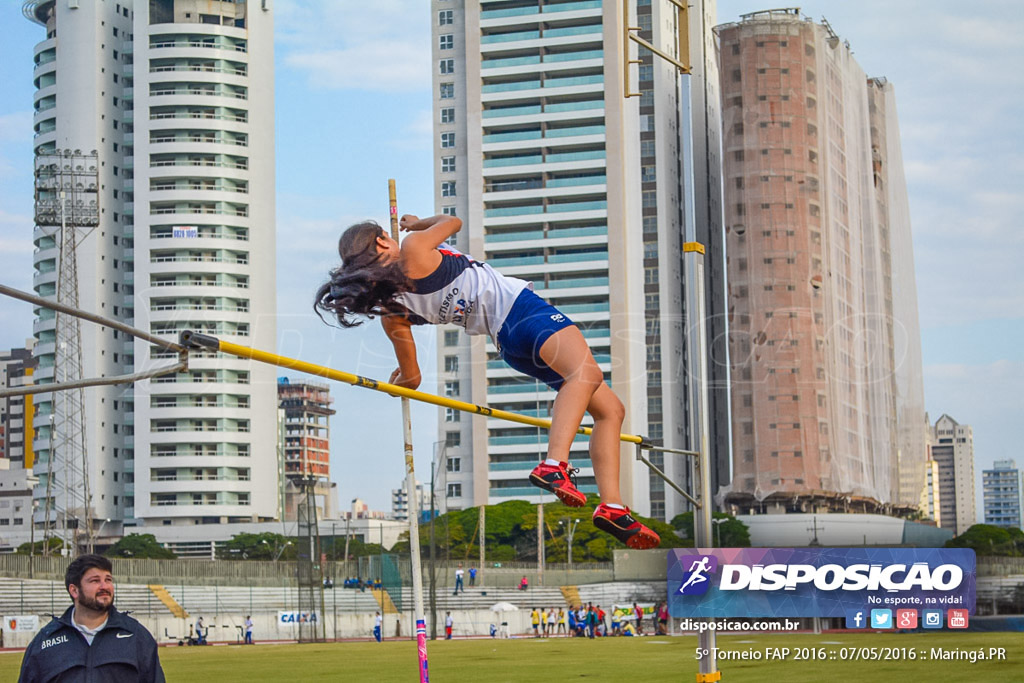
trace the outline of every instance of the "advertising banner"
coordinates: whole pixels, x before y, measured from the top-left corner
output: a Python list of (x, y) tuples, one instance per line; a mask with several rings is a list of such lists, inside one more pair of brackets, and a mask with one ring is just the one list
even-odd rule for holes
[(14, 616), (7, 616), (3, 617), (3, 628), (9, 632), (34, 632), (39, 630), (39, 617), (36, 615), (16, 615)]
[(279, 626), (293, 626), (302, 623), (317, 623), (318, 619), (316, 613), (306, 613), (290, 611), (278, 611), (278, 622)]
[(976, 596), (976, 560), (974, 550), (938, 548), (734, 548), (730, 549), (678, 549), (668, 552), (668, 590), (670, 613), (673, 617), (847, 617), (850, 628), (893, 628), (897, 611), (904, 611), (904, 622), (894, 626), (910, 628), (909, 610), (943, 611), (959, 628), (974, 611)]

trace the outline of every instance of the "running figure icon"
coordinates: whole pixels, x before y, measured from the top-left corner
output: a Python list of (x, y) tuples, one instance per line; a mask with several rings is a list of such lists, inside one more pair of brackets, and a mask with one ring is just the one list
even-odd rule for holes
[(710, 560), (710, 556), (704, 556), (698, 561), (694, 561), (691, 565), (689, 569), (690, 574), (686, 581), (680, 586), (679, 593), (685, 593), (687, 588), (694, 585), (705, 582), (709, 579), (704, 575), (712, 569), (709, 565)]

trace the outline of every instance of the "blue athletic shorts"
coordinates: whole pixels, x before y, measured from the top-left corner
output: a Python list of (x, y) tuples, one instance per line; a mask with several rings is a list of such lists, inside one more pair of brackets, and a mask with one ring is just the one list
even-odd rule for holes
[(524, 289), (517, 297), (498, 334), (496, 341), (502, 358), (509, 366), (522, 373), (542, 381), (557, 391), (564, 384), (564, 379), (541, 359), (539, 351), (544, 342), (555, 333), (562, 329), (574, 325), (571, 320), (529, 289)]

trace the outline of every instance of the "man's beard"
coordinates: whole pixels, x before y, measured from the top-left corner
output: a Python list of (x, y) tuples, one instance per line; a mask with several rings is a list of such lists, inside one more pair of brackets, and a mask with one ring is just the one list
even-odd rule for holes
[(113, 593), (109, 594), (110, 599), (108, 603), (104, 604), (99, 602), (99, 594), (92, 598), (88, 598), (83, 595), (80, 596), (78, 601), (81, 606), (97, 612), (108, 612), (113, 605)]

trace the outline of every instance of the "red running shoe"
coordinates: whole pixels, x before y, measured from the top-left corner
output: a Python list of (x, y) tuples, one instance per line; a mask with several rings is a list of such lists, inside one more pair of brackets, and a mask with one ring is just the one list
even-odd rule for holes
[(630, 508), (618, 509), (601, 503), (596, 509), (593, 516), (593, 523), (599, 529), (612, 535), (632, 549), (650, 549), (660, 546), (660, 537), (653, 531), (632, 517)]
[(586, 496), (575, 487), (575, 475), (580, 469), (570, 467), (568, 462), (559, 462), (558, 466), (551, 466), (543, 462), (534, 468), (530, 475), (530, 481), (533, 485), (553, 493), (565, 504), (572, 507), (583, 507), (586, 503)]

